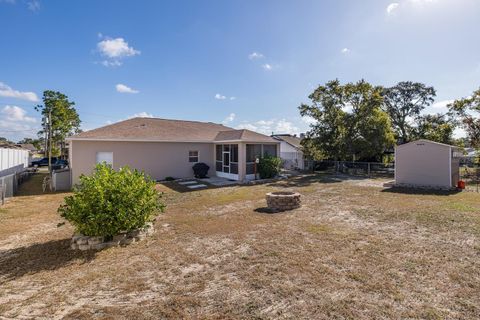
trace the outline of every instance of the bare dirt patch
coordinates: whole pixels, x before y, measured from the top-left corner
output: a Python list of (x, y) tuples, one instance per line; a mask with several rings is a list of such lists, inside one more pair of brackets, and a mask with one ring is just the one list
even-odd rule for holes
[[(474, 193), (442, 194), (403, 193), (379, 187), (384, 180), (340, 180), (322, 175), (295, 178), (280, 182), (253, 186), (238, 186), (189, 192), (182, 192), (159, 186), (166, 193), (167, 211), (157, 219), (155, 235), (145, 241), (125, 247), (82, 253), (68, 250), (69, 239), (73, 231), (69, 225), (56, 227), (61, 220), (55, 211), (65, 194), (25, 195), (12, 200), (0, 211), (0, 317), (11, 318), (85, 319), (236, 318), (276, 319), (280, 318), (329, 319), (406, 319), (476, 319), (480, 317), (480, 196)], [(273, 215), (254, 211), (265, 206), (265, 192), (284, 190), (298, 191), (303, 195), (302, 208)]]

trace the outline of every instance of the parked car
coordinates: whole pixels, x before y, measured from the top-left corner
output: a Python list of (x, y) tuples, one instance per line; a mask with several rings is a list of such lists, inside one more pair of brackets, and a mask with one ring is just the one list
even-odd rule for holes
[[(40, 159), (34, 160), (32, 161), (31, 165), (34, 166), (42, 167), (43, 166), (48, 166), (48, 157), (45, 157)], [(51, 163), (53, 164), (59, 160), (55, 157), (52, 157), (51, 159)]]
[(53, 164), (52, 165), (52, 170), (58, 170), (63, 169), (67, 167), (68, 167), (68, 161), (66, 160), (59, 159)]

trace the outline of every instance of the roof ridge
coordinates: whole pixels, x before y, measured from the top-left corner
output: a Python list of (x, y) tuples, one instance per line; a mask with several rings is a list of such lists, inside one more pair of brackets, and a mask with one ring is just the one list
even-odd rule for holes
[(171, 119), (156, 117), (145, 117), (137, 116), (139, 117), (135, 117), (124, 120), (124, 121), (136, 119), (147, 119), (160, 120), (171, 121), (186, 122), (201, 123), (205, 124), (206, 123), (220, 125), (226, 127), (226, 126), (220, 123), (213, 122), (209, 121), (188, 120), (178, 119)]

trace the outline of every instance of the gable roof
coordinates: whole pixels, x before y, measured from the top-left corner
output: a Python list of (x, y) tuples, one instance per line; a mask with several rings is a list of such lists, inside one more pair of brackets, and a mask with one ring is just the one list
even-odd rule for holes
[[(208, 122), (177, 120), (154, 118), (146, 118), (138, 117), (116, 123), (80, 133), (69, 138), (66, 140), (89, 140), (122, 141), (183, 142), (209, 142), (235, 140), (245, 140), (250, 137), (253, 141), (265, 141), (276, 142), (267, 136), (246, 130), (238, 130), (219, 124)], [(221, 140), (217, 139), (220, 136)]]
[(302, 147), (301, 143), (302, 139), (298, 137), (290, 135), (273, 135), (273, 138), (283, 141), (289, 144), (293, 147), (299, 149), (303, 148)]
[(441, 146), (450, 148), (461, 149), (460, 147), (455, 146), (437, 142), (425, 139), (421, 139), (413, 141), (400, 145), (396, 146), (396, 148), (397, 148), (413, 144), (423, 143), (427, 143)]

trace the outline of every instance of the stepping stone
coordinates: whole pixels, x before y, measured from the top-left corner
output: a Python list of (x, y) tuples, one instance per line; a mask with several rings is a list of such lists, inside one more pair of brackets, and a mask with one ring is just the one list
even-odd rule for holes
[(191, 189), (194, 189), (206, 187), (208, 186), (203, 184), (198, 184), (196, 185), (188, 185), (187, 187)]
[(182, 182), (177, 182), (181, 185), (186, 185), (195, 184), (198, 182), (196, 181), (184, 181)]

